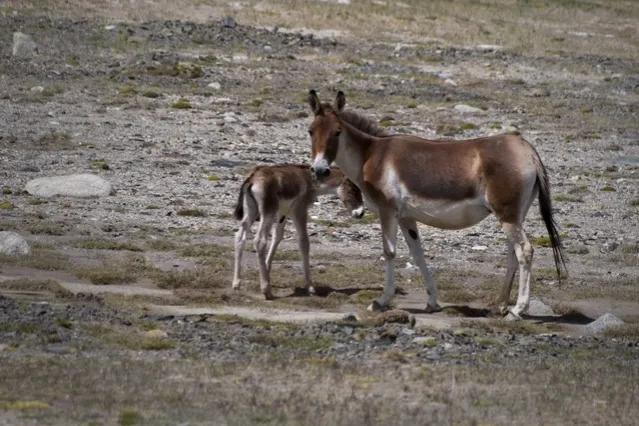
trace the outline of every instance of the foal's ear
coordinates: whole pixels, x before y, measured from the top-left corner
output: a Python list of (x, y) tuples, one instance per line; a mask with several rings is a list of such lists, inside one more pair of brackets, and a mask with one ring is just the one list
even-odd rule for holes
[(345, 105), (346, 100), (345, 99), (345, 95), (342, 91), (338, 91), (335, 101), (335, 103), (334, 107), (337, 112), (342, 111)]
[(321, 114), (322, 113), (322, 109), (320, 100), (315, 90), (310, 90), (309, 93), (309, 97), (308, 99), (311, 109), (316, 116)]

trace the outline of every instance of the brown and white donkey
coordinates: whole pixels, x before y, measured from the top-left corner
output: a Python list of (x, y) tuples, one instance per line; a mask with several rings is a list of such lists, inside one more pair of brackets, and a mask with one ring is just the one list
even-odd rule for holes
[(309, 129), (312, 142), (312, 170), (318, 180), (330, 177), (332, 164), (339, 166), (343, 173), (361, 189), (367, 206), (378, 213), (381, 224), (386, 271), (386, 281), (382, 296), (368, 308), (372, 310), (387, 307), (395, 293), (393, 265), (398, 226), (402, 232), (416, 264), (420, 269), (429, 295), (426, 311), (439, 311), (436, 286), (426, 262), (418, 233), (417, 222), (443, 229), (459, 229), (472, 226), (493, 213), (499, 221), (508, 241), (508, 268), (499, 301), (504, 313), (508, 308), (508, 300), (517, 266), (519, 270), (519, 290), (516, 305), (510, 310), (517, 318), (528, 309), (529, 302), (533, 248), (524, 231), (523, 222), (533, 200), (538, 199), (541, 216), (549, 234), (557, 272), (564, 263), (560, 238), (553, 216), (549, 181), (545, 167), (534, 147), (518, 134), (504, 134), (468, 140), (446, 141), (432, 141), (409, 135), (386, 135), (359, 114), (344, 110), (345, 96), (339, 91), (334, 104), (321, 103), (315, 91), (310, 91), (309, 101), (314, 117)]
[[(236, 219), (241, 221), (240, 226), (235, 236), (235, 255), (234, 276), (232, 285), (234, 289), (239, 289), (241, 280), (241, 262), (246, 238), (252, 224), (256, 221), (260, 222), (254, 241), (258, 259), (261, 291), (267, 300), (273, 299), (270, 278), (271, 263), (278, 245), (282, 239), (287, 216), (292, 218), (296, 228), (299, 247), (302, 256), (306, 291), (314, 293), (310, 276), (309, 243), (307, 228), (308, 210), (318, 195), (336, 193), (344, 204), (351, 212), (352, 216), (358, 218), (364, 214), (361, 191), (336, 168), (329, 178), (318, 181), (313, 177), (308, 165), (285, 164), (271, 166), (258, 166), (252, 170), (241, 186), (235, 212)], [(271, 233), (270, 247), (267, 255), (266, 248), (269, 233)]]

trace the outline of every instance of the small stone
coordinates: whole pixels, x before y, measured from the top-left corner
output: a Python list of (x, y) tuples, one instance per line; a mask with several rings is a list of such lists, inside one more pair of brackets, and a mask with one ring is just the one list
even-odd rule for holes
[(499, 45), (485, 44), (481, 44), (476, 46), (476, 49), (482, 51), (495, 51), (503, 49), (503, 47)]
[(590, 334), (598, 334), (602, 333), (611, 328), (623, 325), (625, 322), (614, 315), (610, 313), (606, 313), (587, 325), (586, 326), (586, 331)]
[(30, 35), (25, 34), (20, 32), (13, 32), (13, 45), (12, 52), (13, 56), (23, 58), (30, 58), (36, 56), (38, 52), (38, 47)]
[(215, 90), (220, 90), (221, 88), (221, 84), (218, 82), (212, 82), (208, 84), (207, 87), (212, 89)]
[(30, 91), (34, 93), (42, 93), (44, 91), (44, 87), (42, 86), (34, 86), (30, 88)]
[(346, 314), (343, 318), (342, 316), (342, 321), (351, 322), (357, 322), (358, 320), (357, 316), (355, 314), (351, 313), (348, 313), (350, 314)]
[(222, 21), (222, 26), (226, 28), (230, 28), (232, 29), (236, 27), (238, 25), (237, 24), (234, 18), (230, 16), (226, 16)]
[(58, 195), (62, 196), (81, 197), (94, 197), (107, 196), (113, 193), (111, 184), (101, 177), (93, 174), (76, 174), (74, 175), (44, 177), (31, 180), (25, 185), (25, 190), (32, 195), (43, 197), (50, 197)]
[(488, 247), (483, 245), (478, 245), (471, 247), (471, 250), (476, 251), (484, 251), (488, 249)]
[(116, 25), (107, 25), (103, 28), (107, 31), (111, 31), (115, 29), (116, 27)]
[(0, 254), (11, 256), (25, 256), (30, 254), (31, 250), (28, 244), (25, 239), (18, 234), (14, 232), (8, 231), (0, 231)]
[(469, 105), (463, 104), (458, 104), (453, 108), (458, 112), (459, 112), (463, 114), (471, 114), (483, 112), (480, 108), (473, 107)]

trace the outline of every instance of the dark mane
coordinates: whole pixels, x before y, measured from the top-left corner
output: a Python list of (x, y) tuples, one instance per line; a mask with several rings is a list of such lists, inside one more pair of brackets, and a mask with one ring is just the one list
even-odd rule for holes
[(323, 109), (335, 112), (341, 120), (342, 120), (361, 131), (372, 136), (381, 137), (389, 136), (389, 133), (384, 129), (380, 127), (376, 120), (367, 117), (362, 114), (352, 110), (337, 112), (334, 109), (331, 104), (322, 104)]
[(361, 114), (354, 111), (350, 110), (348, 111), (343, 111), (338, 114), (339, 118), (361, 131), (370, 135), (380, 137), (388, 136), (389, 134), (382, 128), (378, 124), (376, 120), (368, 118)]

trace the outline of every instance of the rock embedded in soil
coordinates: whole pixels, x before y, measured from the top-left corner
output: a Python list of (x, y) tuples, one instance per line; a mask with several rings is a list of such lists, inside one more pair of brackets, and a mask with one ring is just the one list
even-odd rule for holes
[(31, 195), (42, 197), (62, 196), (79, 197), (101, 197), (110, 195), (113, 191), (111, 184), (100, 176), (89, 174), (76, 174), (72, 175), (57, 176), (37, 178), (30, 181), (26, 184), (25, 189)]
[(624, 324), (624, 321), (623, 321), (614, 315), (610, 313), (606, 313), (587, 325), (585, 330), (590, 334), (599, 334), (604, 332), (614, 327), (620, 326)]
[(14, 57), (25, 58), (30, 58), (36, 56), (38, 52), (38, 46), (30, 35), (19, 32), (13, 32), (13, 41), (12, 54)]
[(528, 315), (533, 316), (555, 316), (556, 314), (550, 306), (546, 304), (538, 298), (531, 298), (527, 312)]
[(11, 256), (25, 256), (30, 254), (31, 250), (28, 244), (25, 239), (18, 234), (14, 232), (8, 231), (0, 231), (0, 254)]
[(484, 111), (479, 108), (473, 107), (469, 105), (463, 104), (458, 104), (453, 108), (458, 112), (464, 114), (469, 114), (480, 113)]

